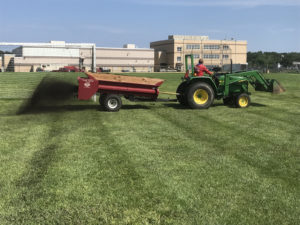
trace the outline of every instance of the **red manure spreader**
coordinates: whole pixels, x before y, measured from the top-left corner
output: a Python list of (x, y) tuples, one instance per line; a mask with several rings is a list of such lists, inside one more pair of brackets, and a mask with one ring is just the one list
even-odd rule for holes
[(78, 77), (78, 99), (83, 100), (87, 100), (97, 93), (100, 93), (99, 102), (107, 111), (118, 111), (122, 105), (122, 101), (121, 96), (122, 96), (129, 100), (134, 101), (156, 101), (158, 97), (159, 93), (159, 86), (165, 81), (161, 79), (140, 77), (117, 75), (105, 73), (89, 73), (89, 72), (85, 74), (89, 77), (87, 78)]

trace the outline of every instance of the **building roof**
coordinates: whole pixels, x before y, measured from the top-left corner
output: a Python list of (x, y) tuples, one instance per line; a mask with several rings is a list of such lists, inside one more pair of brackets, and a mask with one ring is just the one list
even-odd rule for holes
[(108, 47), (96, 47), (96, 49), (102, 49), (106, 50), (104, 49), (111, 50), (117, 50), (132, 51), (154, 51), (153, 49), (149, 48), (133, 48), (135, 49), (129, 48), (124, 48)]
[(205, 40), (209, 40), (209, 37), (207, 36), (201, 36), (185, 35), (169, 35), (168, 38), (170, 40), (199, 40), (201, 41)]
[(233, 39), (229, 40), (213, 40), (208, 38), (210, 37), (206, 36), (202, 36), (184, 35), (170, 35), (169, 34), (168, 39), (164, 40), (156, 41), (151, 42), (150, 45), (156, 45), (173, 44), (179, 41), (187, 43), (185, 42), (188, 42), (195, 43), (204, 41), (204, 43), (226, 43), (235, 43), (235, 44), (239, 43), (247, 44), (247, 41), (243, 40), (237, 40)]

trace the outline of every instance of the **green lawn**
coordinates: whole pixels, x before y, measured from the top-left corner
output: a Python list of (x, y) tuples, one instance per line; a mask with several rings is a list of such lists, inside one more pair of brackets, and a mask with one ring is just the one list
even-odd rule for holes
[[(252, 106), (245, 109), (240, 109), (224, 106), (221, 101), (215, 101), (213, 106), (207, 110), (192, 110), (183, 108), (177, 103), (134, 103), (124, 100), (122, 109), (116, 113), (104, 112), (94, 101), (80, 101), (73, 99), (24, 114), (17, 115), (18, 110), (35, 89), (44, 75), (76, 83), (77, 73), (0, 73), (0, 224), (173, 224), (300, 224), (300, 75), (292, 74), (272, 74), (268, 76), (279, 80), (288, 91), (280, 95), (252, 91)], [(161, 91), (175, 91), (182, 74), (144, 74), (144, 76), (162, 78), (167, 80), (161, 87)]]

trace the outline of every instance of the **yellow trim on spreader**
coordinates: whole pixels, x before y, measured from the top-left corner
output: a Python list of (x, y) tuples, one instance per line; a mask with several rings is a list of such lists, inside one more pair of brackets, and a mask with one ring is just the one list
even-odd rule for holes
[(197, 89), (194, 93), (193, 97), (194, 101), (196, 104), (200, 104), (200, 105), (204, 104), (208, 101), (209, 97), (209, 96), (206, 90), (202, 89)]

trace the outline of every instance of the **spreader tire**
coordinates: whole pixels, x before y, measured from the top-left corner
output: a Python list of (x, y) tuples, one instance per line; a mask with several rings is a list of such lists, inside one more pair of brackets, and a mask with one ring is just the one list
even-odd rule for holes
[(248, 94), (244, 93), (240, 94), (238, 97), (237, 95), (236, 102), (236, 106), (239, 108), (245, 108), (249, 106), (251, 102), (250, 96)]
[(208, 84), (204, 82), (198, 82), (194, 84), (192, 84), (189, 88), (188, 86), (187, 95), (187, 101), (189, 106), (193, 109), (206, 109), (210, 107), (214, 100), (214, 92), (211, 86)]
[(186, 92), (187, 82), (185, 81), (181, 83), (178, 87), (176, 91), (177, 95), (176, 97), (177, 97), (178, 102), (182, 105), (186, 106), (187, 105)]
[(103, 105), (106, 111), (115, 112), (120, 110), (118, 109), (120, 109), (122, 105), (122, 101), (119, 95), (109, 94), (104, 98)]
[(99, 104), (102, 106), (104, 106), (104, 101), (107, 96), (107, 94), (100, 94), (99, 100)]

